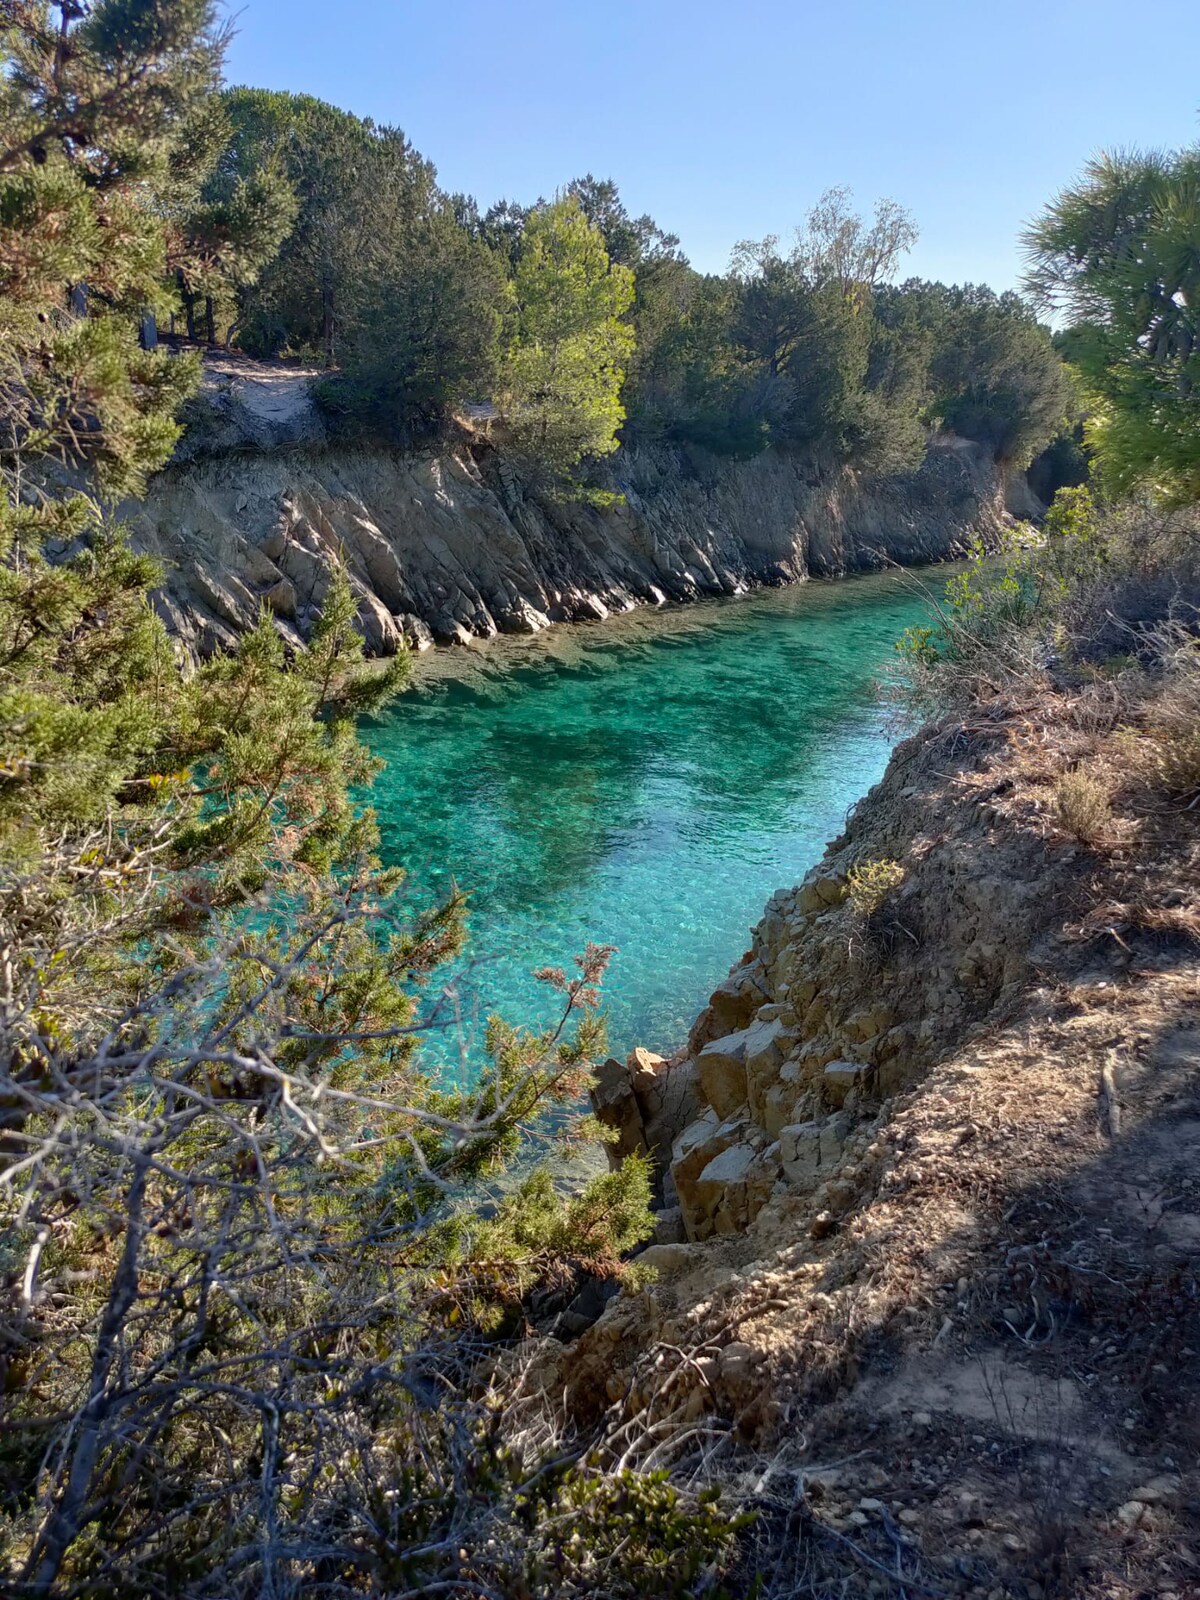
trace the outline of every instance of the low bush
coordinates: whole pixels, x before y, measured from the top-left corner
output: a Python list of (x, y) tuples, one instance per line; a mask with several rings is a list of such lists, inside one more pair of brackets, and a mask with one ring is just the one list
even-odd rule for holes
[(1069, 688), (1097, 675), (1118, 680), (1125, 669), (1161, 672), (1170, 649), (1160, 630), (1176, 621), (1188, 637), (1196, 631), (1186, 618), (1200, 615), (1200, 514), (1193, 507), (1163, 511), (1146, 502), (1099, 506), (1086, 486), (1060, 489), (1042, 530), (1017, 530), (995, 551), (977, 540), (969, 567), (952, 578), (935, 604), (936, 622), (908, 630), (899, 643), (894, 689), (899, 700), (917, 716), (937, 715), (945, 709), (1038, 693), (1049, 685)]
[(866, 919), (878, 912), (892, 893), (904, 880), (905, 870), (902, 864), (890, 858), (861, 860), (851, 868), (847, 876), (850, 903), (859, 916)]
[(1053, 797), (1053, 810), (1055, 821), (1061, 830), (1085, 845), (1094, 846), (1101, 842), (1112, 825), (1113, 815), (1107, 785), (1082, 767), (1062, 775), (1055, 783)]
[(1146, 708), (1144, 720), (1147, 737), (1139, 741), (1137, 756), (1142, 772), (1172, 800), (1193, 809), (1200, 804), (1200, 641), (1178, 622), (1160, 631), (1158, 637), (1162, 651), (1163, 669), (1160, 685)]

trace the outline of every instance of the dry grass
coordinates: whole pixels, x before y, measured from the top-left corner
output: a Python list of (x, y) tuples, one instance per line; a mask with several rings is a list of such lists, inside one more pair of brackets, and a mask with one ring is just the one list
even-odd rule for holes
[(1153, 775), (1170, 797), (1191, 807), (1200, 804), (1200, 642), (1175, 629), (1164, 653), (1166, 677), (1161, 690), (1148, 708), (1147, 721)]
[(1053, 802), (1055, 821), (1062, 830), (1081, 843), (1093, 848), (1101, 844), (1111, 832), (1114, 818), (1107, 784), (1084, 768), (1080, 767), (1062, 775), (1054, 785)]

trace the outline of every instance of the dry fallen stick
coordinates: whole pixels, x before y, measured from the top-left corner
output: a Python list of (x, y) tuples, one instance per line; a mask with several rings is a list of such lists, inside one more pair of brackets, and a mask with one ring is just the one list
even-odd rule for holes
[(1121, 1115), (1113, 1063), (1110, 1057), (1104, 1064), (1101, 1070), (1101, 1093), (1110, 1135), (1115, 1141), (1120, 1135)]

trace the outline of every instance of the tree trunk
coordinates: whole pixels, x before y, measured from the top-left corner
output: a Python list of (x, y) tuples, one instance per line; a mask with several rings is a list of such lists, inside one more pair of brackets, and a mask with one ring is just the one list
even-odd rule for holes
[(49, 1590), (57, 1578), (67, 1551), (86, 1525), (87, 1504), (94, 1491), (93, 1475), (104, 1439), (103, 1431), (120, 1402), (120, 1391), (109, 1387), (113, 1368), (119, 1358), (126, 1320), (137, 1296), (147, 1164), (144, 1155), (138, 1159), (127, 1202), (124, 1244), (93, 1349), (88, 1397), (77, 1414), (71, 1458), (60, 1467), (61, 1489), (37, 1534), (24, 1570), (34, 1587)]
[(211, 346), (216, 344), (216, 337), (214, 307), (213, 299), (211, 295), (205, 298), (205, 321), (206, 341)]
[(329, 280), (325, 278), (322, 288), (323, 316), (323, 336), (324, 356), (327, 367), (332, 367), (334, 363), (334, 345), (335, 329), (333, 291)]

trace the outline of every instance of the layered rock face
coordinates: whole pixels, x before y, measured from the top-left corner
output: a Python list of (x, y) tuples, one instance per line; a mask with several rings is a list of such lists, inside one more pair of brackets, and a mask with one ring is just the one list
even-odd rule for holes
[[(811, 1196), (821, 1209), (816, 1228), (831, 1228), (859, 1192), (884, 1107), (926, 1074), (948, 1041), (991, 1014), (1026, 982), (1042, 930), (1055, 915), (1054, 872), (989, 849), (986, 811), (930, 803), (945, 788), (937, 740), (900, 746), (882, 783), (860, 805), (846, 832), (798, 887), (781, 890), (771, 899), (746, 954), (716, 991), (692, 1030), (687, 1052), (669, 1063), (653, 1057), (655, 1077), (611, 1061), (598, 1113), (611, 1122), (611, 1107), (624, 1106), (626, 1131), (642, 1113), (641, 1131), (613, 1154), (640, 1143), (657, 1156), (663, 1208), (677, 1208), (689, 1242), (746, 1231), (769, 1205)], [(883, 896), (854, 890), (855, 874), (871, 862), (888, 863), (890, 888)]]
[(801, 459), (770, 453), (742, 463), (664, 447), (626, 449), (610, 463), (611, 504), (557, 501), (520, 480), (487, 442), (463, 436), (456, 447), (419, 455), (381, 448), (348, 449), (322, 443), (310, 423), (289, 413), (277, 447), (269, 441), (284, 424), (260, 417), (252, 430), (227, 417), (205, 437), (185, 435), (183, 455), (154, 479), (144, 500), (121, 508), (139, 549), (160, 558), (167, 573), (159, 609), (187, 655), (195, 660), (233, 642), (267, 605), (290, 646), (303, 649), (338, 559), (345, 561), (359, 604), (359, 620), (370, 654), (392, 654), (401, 644), (462, 643), (501, 631), (535, 631), (558, 621), (595, 619), (642, 604), (682, 601), (871, 566), (943, 559), (959, 553), (973, 532), (992, 533), (1007, 521), (1001, 475), (983, 451), (958, 439), (934, 440), (919, 471), (886, 478), (865, 477), (847, 469), (821, 474)]

